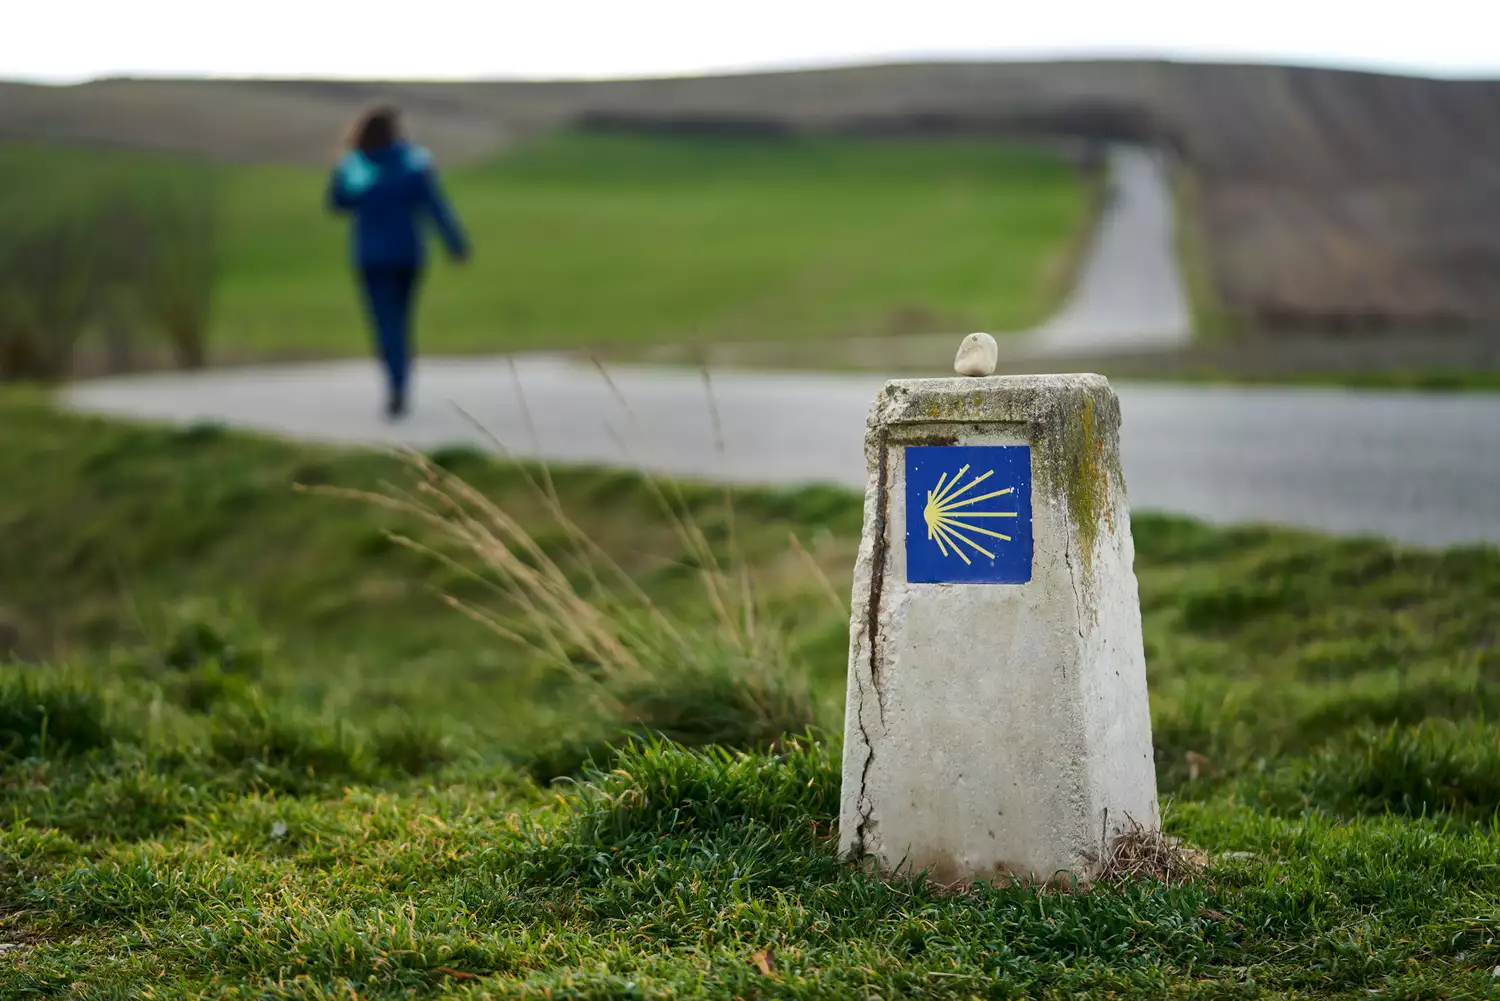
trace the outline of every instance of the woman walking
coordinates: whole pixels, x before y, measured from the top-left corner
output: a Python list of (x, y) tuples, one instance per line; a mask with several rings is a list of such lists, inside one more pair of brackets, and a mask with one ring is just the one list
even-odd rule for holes
[(332, 175), (328, 196), (332, 209), (353, 214), (352, 250), (378, 352), (386, 370), (388, 389), (386, 415), (395, 420), (407, 411), (412, 351), (412, 316), (425, 261), (423, 217), (435, 224), (452, 260), (463, 263), (469, 256), (468, 242), (441, 188), (428, 153), (403, 139), (397, 109), (383, 104), (364, 113), (351, 128), (347, 152)]

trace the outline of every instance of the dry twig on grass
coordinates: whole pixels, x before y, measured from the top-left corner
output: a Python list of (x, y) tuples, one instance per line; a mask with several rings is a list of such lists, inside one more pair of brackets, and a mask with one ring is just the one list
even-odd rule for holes
[(1158, 829), (1148, 829), (1130, 818), (1129, 826), (1109, 843), (1096, 878), (1098, 882), (1120, 883), (1143, 878), (1156, 880), (1168, 886), (1185, 883), (1200, 874), (1207, 865), (1208, 857), (1205, 853)]

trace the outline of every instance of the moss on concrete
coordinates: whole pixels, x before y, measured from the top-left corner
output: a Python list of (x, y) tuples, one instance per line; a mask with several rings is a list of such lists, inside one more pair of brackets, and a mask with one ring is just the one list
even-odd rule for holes
[(1112, 532), (1115, 528), (1111, 491), (1123, 482), (1118, 459), (1118, 403), (1107, 387), (1083, 397), (1082, 406), (1067, 406), (1062, 417), (1060, 460), (1062, 464), (1060, 485), (1077, 532), (1082, 563), (1086, 575), (1091, 569), (1093, 555), (1102, 523)]
[(1035, 451), (1037, 488), (1063, 505), (1076, 530), (1086, 588), (1102, 527), (1115, 532), (1115, 506), (1125, 490), (1118, 449), (1119, 403), (1105, 378), (1094, 374), (999, 376), (980, 379), (954, 378), (890, 382), (881, 397), (874, 419), (878, 425), (919, 424), (963, 426), (978, 423), (1024, 426)]

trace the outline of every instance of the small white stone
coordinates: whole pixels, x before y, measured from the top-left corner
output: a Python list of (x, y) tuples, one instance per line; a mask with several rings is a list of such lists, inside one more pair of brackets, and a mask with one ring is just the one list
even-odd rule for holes
[(983, 332), (975, 332), (967, 336), (960, 345), (954, 364), (955, 371), (959, 376), (982, 377), (992, 375), (996, 370), (998, 358), (998, 344), (992, 336)]

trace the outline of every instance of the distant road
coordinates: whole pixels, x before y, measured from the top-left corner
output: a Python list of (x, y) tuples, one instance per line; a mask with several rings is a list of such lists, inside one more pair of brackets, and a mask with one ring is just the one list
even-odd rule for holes
[[(1055, 314), (1034, 328), (1018, 331), (996, 331), (1002, 367), (1019, 364), (1033, 372), (1040, 363), (1068, 371), (1069, 357), (1110, 356), (1187, 346), (1192, 338), (1191, 310), (1175, 249), (1175, 206), (1168, 167), (1161, 154), (1141, 146), (1117, 145), (1109, 150), (1109, 192), (1079, 264), (1076, 284)], [(650, 353), (654, 360), (673, 360), (690, 355), (730, 367), (859, 371), (947, 372), (958, 343), (969, 330), (955, 330), (948, 333), (796, 342), (777, 341), (662, 347)]]
[[(871, 375), (720, 373), (712, 378), (726, 446), (717, 451), (703, 380), (692, 370), (638, 367), (611, 370), (629, 413), (595, 369), (559, 357), (426, 359), (418, 370), (419, 409), (407, 423), (391, 426), (376, 420), (378, 389), (375, 365), (362, 361), (103, 380), (71, 386), (64, 398), (79, 410), (177, 422), (215, 421), (250, 429), (342, 443), (398, 442), (421, 447), (488, 441), (446, 402), (458, 404), (518, 454), (569, 463), (629, 464), (672, 475), (778, 485), (819, 482), (861, 488), (865, 477), (861, 442), (866, 412), (885, 380)], [(1448, 396), (1303, 388), (1185, 387), (1131, 384), (1116, 386), (1123, 404), (1123, 463), (1135, 507), (1185, 514), (1218, 523), (1271, 522), (1349, 534), (1377, 534), (1419, 544), (1500, 541), (1500, 394)], [(1100, 220), (1076, 290), (1057, 317), (1032, 333), (1000, 339), (1005, 351), (1016, 341), (1047, 352), (1163, 346), (1189, 338), (1189, 312), (1172, 249), (1172, 200), (1164, 166), (1151, 152), (1125, 146), (1112, 152), (1113, 199)], [(948, 359), (958, 338), (923, 339)]]
[(1078, 283), (1058, 313), (1030, 334), (1022, 344), (1035, 354), (1170, 347), (1187, 343), (1191, 337), (1191, 312), (1175, 251), (1173, 194), (1167, 167), (1160, 154), (1137, 146), (1116, 146), (1110, 151), (1109, 192), (1089, 248), (1081, 264)]
[[(66, 403), (82, 411), (182, 423), (210, 421), (261, 431), (339, 443), (399, 442), (420, 447), (487, 441), (448, 404), (459, 404), (517, 454), (570, 463), (629, 464), (672, 475), (778, 485), (820, 482), (860, 489), (865, 481), (861, 442), (866, 414), (884, 379), (868, 375), (725, 373), (713, 376), (714, 395), (723, 425), (724, 451), (716, 450), (703, 380), (693, 371), (622, 367), (611, 371), (629, 415), (595, 369), (554, 357), (527, 357), (514, 361), (527, 406), (523, 409), (508, 359), (432, 359), (421, 364), (417, 388), (419, 408), (405, 424), (385, 425), (376, 418), (380, 392), (374, 365), (364, 361), (123, 378), (75, 384), (63, 393)], [(1427, 545), (1500, 540), (1500, 394), (1423, 394), (1307, 388), (1205, 387), (1121, 384), (1124, 466), (1133, 507), (1188, 515), (1219, 523), (1266, 522), (1301, 526), (1346, 535), (1371, 534)]]

